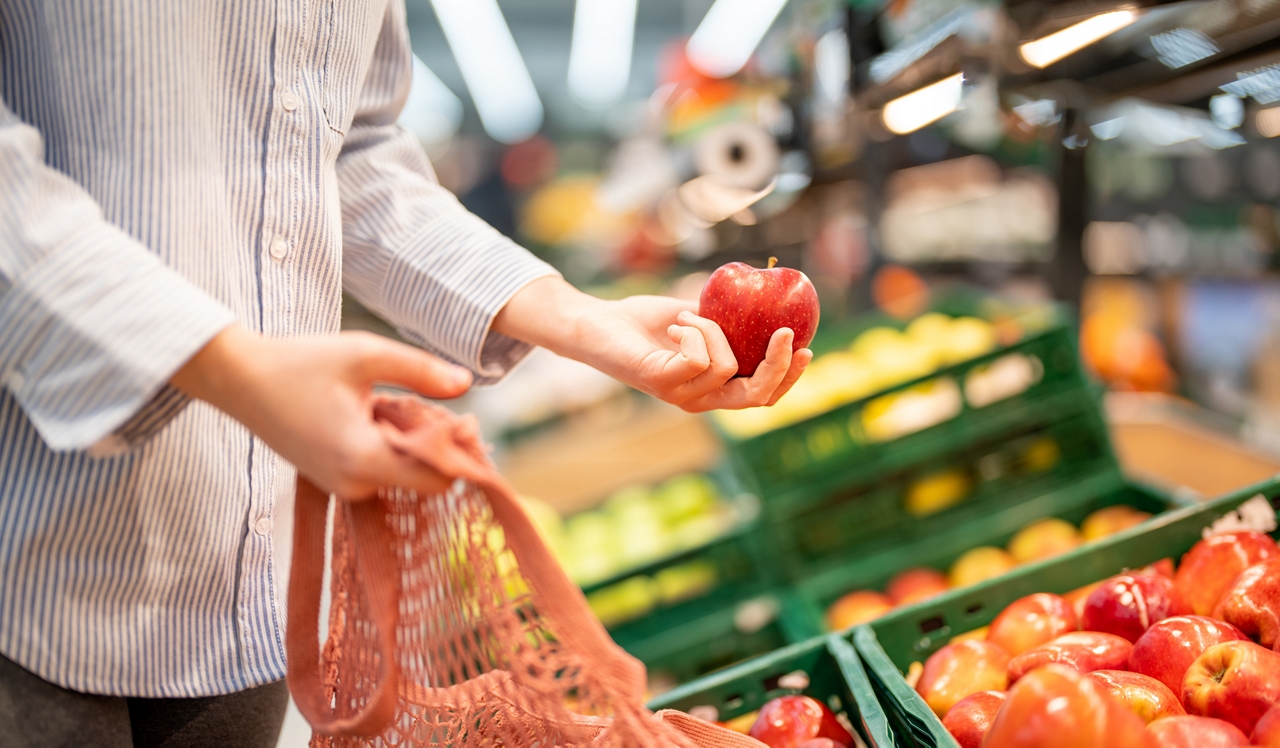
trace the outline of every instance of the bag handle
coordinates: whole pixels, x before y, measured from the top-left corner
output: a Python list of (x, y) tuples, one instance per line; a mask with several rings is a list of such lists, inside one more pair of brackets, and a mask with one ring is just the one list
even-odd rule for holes
[(337, 511), (345, 511), (351, 528), (350, 541), (378, 634), (379, 673), (378, 686), (366, 704), (350, 716), (340, 717), (326, 698), (320, 657), (319, 632), (320, 601), (323, 583), (327, 509), (331, 498), (302, 476), (298, 476), (291, 574), (288, 588), (287, 671), (288, 686), (301, 713), (315, 729), (337, 736), (376, 736), (394, 719), (399, 699), (400, 670), (395, 647), (399, 615), (400, 575), (391, 551), (392, 540), (381, 501), (338, 502)]

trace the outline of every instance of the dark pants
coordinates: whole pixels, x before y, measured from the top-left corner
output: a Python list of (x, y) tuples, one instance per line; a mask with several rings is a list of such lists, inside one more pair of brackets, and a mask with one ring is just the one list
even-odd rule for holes
[(101, 696), (69, 691), (46, 681), (0, 655), (0, 745), (16, 748), (60, 748), (67, 746), (114, 748), (187, 748), (216, 747), (273, 748), (277, 745), (288, 701), (288, 692), (284, 680), (229, 695), (199, 698), (130, 698)]

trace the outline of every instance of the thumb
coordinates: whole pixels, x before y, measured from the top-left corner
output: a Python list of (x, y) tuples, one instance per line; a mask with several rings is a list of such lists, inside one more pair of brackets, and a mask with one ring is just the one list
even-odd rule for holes
[(429, 398), (453, 398), (465, 393), (472, 383), (472, 375), (467, 369), (449, 363), (433, 355), (401, 343), (383, 338), (375, 338), (363, 350), (358, 368), (359, 373), (369, 384), (382, 383), (402, 386)]

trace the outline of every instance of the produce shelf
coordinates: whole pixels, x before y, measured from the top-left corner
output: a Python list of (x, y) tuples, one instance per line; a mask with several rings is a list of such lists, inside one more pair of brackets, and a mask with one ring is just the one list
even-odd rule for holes
[(1280, 501), (1280, 479), (1272, 479), (1210, 502), (1170, 511), (1141, 525), (1054, 558), (1021, 567), (1001, 577), (972, 587), (956, 590), (893, 612), (854, 630), (853, 640), (886, 712), (909, 729), (920, 745), (953, 748), (957, 745), (924, 701), (902, 676), (912, 662), (921, 662), (956, 635), (987, 625), (1011, 602), (1035, 592), (1064, 593), (1128, 569), (1139, 568), (1164, 558), (1178, 559), (1201, 538), (1203, 529), (1254, 496), (1262, 495), (1275, 507)]
[(758, 710), (770, 699), (785, 695), (804, 694), (824, 702), (838, 715), (844, 716), (857, 734), (869, 748), (912, 745), (895, 735), (886, 714), (875, 697), (865, 671), (854, 649), (847, 640), (837, 636), (828, 636), (793, 645), (689, 683), (652, 700), (649, 705), (652, 710), (671, 708), (722, 721), (729, 720)]

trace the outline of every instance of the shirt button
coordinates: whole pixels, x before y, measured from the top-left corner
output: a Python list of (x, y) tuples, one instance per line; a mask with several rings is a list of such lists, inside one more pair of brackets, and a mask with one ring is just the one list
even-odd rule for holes
[(275, 239), (270, 245), (269, 252), (273, 258), (282, 259), (287, 256), (289, 249), (288, 243), (282, 239)]
[(254, 524), (254, 531), (261, 536), (266, 536), (270, 534), (272, 530), (273, 524), (272, 520), (268, 517), (264, 516), (256, 520)]
[(290, 112), (295, 110), (299, 105), (300, 101), (298, 96), (292, 92), (284, 92), (280, 98), (280, 103), (283, 109)]

